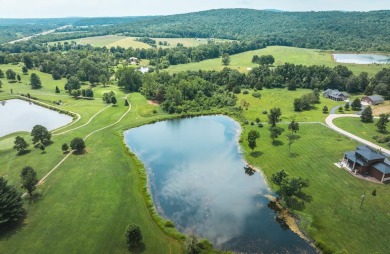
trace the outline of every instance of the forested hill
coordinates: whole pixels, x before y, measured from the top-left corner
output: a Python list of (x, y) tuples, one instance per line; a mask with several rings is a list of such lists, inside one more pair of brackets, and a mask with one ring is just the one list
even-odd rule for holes
[(157, 37), (210, 37), (245, 40), (252, 38), (260, 39), (272, 37), (277, 37), (289, 41), (295, 46), (300, 47), (356, 51), (360, 50), (383, 51), (390, 51), (390, 46), (388, 42), (390, 38), (390, 11), (352, 12), (329, 11), (325, 12), (283, 12), (263, 11), (247, 9), (219, 9), (192, 13), (157, 17), (127, 24), (115, 26), (110, 32), (125, 32), (131, 35)]

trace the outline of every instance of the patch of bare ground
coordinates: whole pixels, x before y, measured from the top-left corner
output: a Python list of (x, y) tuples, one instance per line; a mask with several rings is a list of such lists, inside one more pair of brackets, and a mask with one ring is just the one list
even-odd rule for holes
[(390, 101), (385, 101), (384, 103), (379, 105), (373, 106), (372, 107), (373, 111), (373, 115), (378, 116), (380, 114), (390, 114)]
[(156, 101), (148, 100), (147, 103), (150, 105), (157, 106), (161, 105)]

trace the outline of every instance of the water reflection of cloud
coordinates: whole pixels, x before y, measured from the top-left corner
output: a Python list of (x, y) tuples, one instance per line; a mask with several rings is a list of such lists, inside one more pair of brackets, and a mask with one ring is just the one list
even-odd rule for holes
[(259, 193), (260, 189), (261, 178), (258, 174), (252, 178), (245, 175), (242, 170), (243, 164), (231, 154), (232, 149), (226, 149), (219, 153), (213, 154), (214, 159), (206, 162), (194, 161), (190, 163), (175, 165), (170, 171), (162, 186), (161, 192), (158, 195), (161, 202), (170, 207), (164, 213), (173, 220), (177, 222), (182, 229), (194, 227), (196, 232), (200, 235), (208, 238), (218, 245), (238, 236), (243, 233), (245, 218), (260, 208), (253, 201), (253, 197)]

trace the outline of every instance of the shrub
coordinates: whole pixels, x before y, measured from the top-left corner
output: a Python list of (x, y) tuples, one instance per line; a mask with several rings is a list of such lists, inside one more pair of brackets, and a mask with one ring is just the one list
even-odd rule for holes
[(175, 226), (173, 222), (169, 220), (166, 220), (165, 225), (165, 227), (174, 228)]
[(263, 124), (262, 123), (258, 123), (258, 127), (262, 128), (263, 126)]
[(249, 91), (245, 90), (243, 92), (244, 95), (249, 94)]
[(255, 93), (252, 93), (252, 96), (256, 98), (261, 98), (261, 94), (257, 92), (253, 92)]
[(136, 246), (141, 242), (142, 238), (142, 232), (140, 228), (137, 224), (133, 224), (133, 223), (128, 225), (126, 233), (126, 240), (128, 245), (131, 246)]
[(268, 113), (267, 110), (263, 110), (262, 112), (263, 114), (267, 114)]

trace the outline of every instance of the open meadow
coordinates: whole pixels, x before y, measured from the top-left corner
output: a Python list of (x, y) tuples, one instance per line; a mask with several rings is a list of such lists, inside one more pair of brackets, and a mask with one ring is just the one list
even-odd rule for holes
[[(287, 63), (299, 64), (308, 66), (313, 65), (323, 65), (331, 67), (334, 67), (338, 65), (342, 65), (348, 67), (355, 74), (359, 74), (362, 72), (367, 72), (371, 76), (375, 75), (378, 71), (390, 66), (388, 64), (384, 65), (372, 64), (368, 65), (366, 64), (362, 65), (356, 64), (343, 64), (334, 62), (332, 58), (332, 52), (328, 51), (313, 49), (308, 49), (291, 47), (277, 46), (270, 46), (263, 49), (246, 52), (230, 56), (231, 61), (228, 67), (234, 69), (244, 72), (249, 72), (248, 68), (252, 68), (258, 66), (258, 65), (251, 62), (253, 55), (273, 55), (275, 59), (275, 66), (281, 65)], [(222, 70), (225, 66), (222, 65), (220, 57), (216, 59), (211, 59), (199, 62), (177, 65), (173, 65), (168, 68), (168, 72), (175, 73), (182, 71), (193, 70)]]

